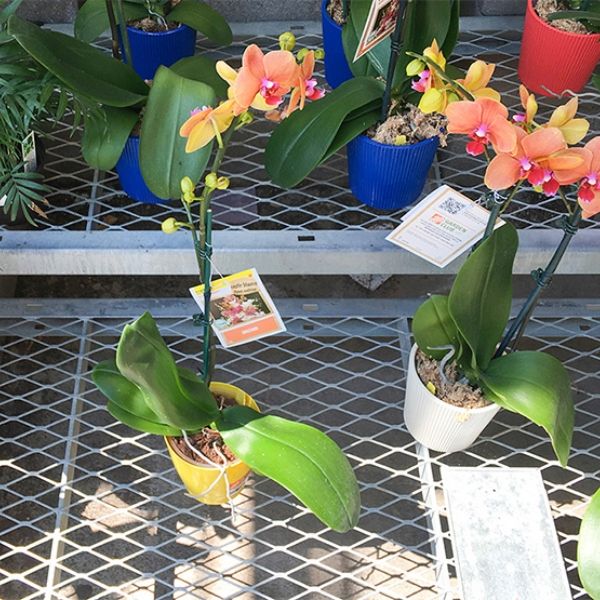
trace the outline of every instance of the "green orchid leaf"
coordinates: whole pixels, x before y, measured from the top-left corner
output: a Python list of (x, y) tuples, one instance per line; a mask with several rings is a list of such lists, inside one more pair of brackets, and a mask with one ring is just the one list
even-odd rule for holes
[[(141, 389), (151, 411), (157, 415), (161, 423), (165, 424), (177, 429), (198, 430), (212, 422), (217, 416), (219, 412), (211, 392), (206, 384), (197, 376), (191, 377), (189, 370), (183, 373), (177, 367), (172, 356), (160, 334), (153, 318), (148, 312), (124, 328), (117, 348), (116, 364), (121, 374)], [(182, 383), (182, 374), (186, 381)]]
[(600, 74), (593, 74), (591, 80), (593, 85), (600, 91)]
[(436, 360), (440, 360), (448, 354), (447, 346), (458, 347), (458, 331), (448, 309), (448, 297), (444, 295), (432, 295), (416, 310), (412, 323), (412, 332), (418, 347), (426, 354)]
[(336, 531), (345, 532), (353, 528), (358, 522), (360, 507), (360, 496), (357, 482), (351, 466), (339, 447), (324, 433), (310, 426), (270, 415), (263, 415), (247, 407), (238, 406), (224, 409), (222, 418), (217, 422), (217, 427), (223, 438), (235, 455), (257, 472), (271, 478), (292, 493), (324, 523)]
[(600, 12), (588, 11), (573, 10), (571, 11), (559, 11), (548, 14), (547, 18), (551, 21), (561, 19), (570, 19), (580, 21), (584, 20), (589, 21), (595, 24), (600, 24)]
[(334, 139), (330, 145), (322, 160), (322, 163), (337, 152), (352, 140), (375, 124), (379, 120), (381, 110), (380, 106), (381, 102), (376, 100), (375, 106), (378, 107), (374, 110), (360, 111), (357, 116), (350, 115), (342, 123)]
[(86, 116), (84, 132), (82, 140), (82, 151), (84, 159), (91, 167), (102, 170), (111, 170), (116, 164), (122, 153), (128, 138), (139, 118), (138, 113), (130, 109), (107, 107), (97, 110)]
[(600, 489), (598, 489), (592, 497), (589, 505), (584, 515), (579, 531), (577, 555), (578, 569), (579, 576), (584, 588), (593, 600), (600, 600)]
[(488, 399), (513, 412), (520, 414), (545, 429), (549, 435), (555, 452), (561, 464), (566, 467), (571, 444), (574, 421), (574, 409), (569, 376), (561, 362), (549, 354), (531, 351), (519, 351), (492, 360), (488, 367), (480, 376), (480, 383)]
[(359, 42), (359, 36), (350, 22), (342, 28), (342, 42), (345, 56), (351, 71), (355, 77), (366, 76), (377, 77), (379, 74), (369, 61), (366, 55), (355, 62), (353, 61)]
[(518, 245), (518, 236), (516, 230), (509, 222), (499, 228), (469, 256), (458, 272), (449, 295), (448, 306), (450, 314), (458, 330), (472, 351), (473, 358), (472, 369), (486, 370), (493, 356), (509, 317), (512, 299), (512, 268)]
[[(90, 43), (97, 39), (103, 33), (109, 29), (110, 25), (108, 15), (106, 8), (106, 0), (86, 0), (84, 4), (80, 7), (77, 13), (74, 24), (74, 31), (75, 37), (84, 42)], [(142, 5), (137, 3), (124, 1), (123, 4), (124, 13), (127, 20), (141, 19), (149, 15), (147, 11)], [(118, 13), (114, 16), (118, 19)]]
[(205, 35), (210, 40), (220, 45), (230, 45), (233, 40), (232, 30), (224, 18), (215, 10), (205, 3), (198, 0), (182, 0), (166, 15), (167, 21), (183, 23)]
[(204, 173), (212, 151), (212, 143), (193, 153), (185, 153), (186, 140), (179, 135), (180, 126), (189, 118), (191, 110), (199, 106), (215, 106), (215, 95), (211, 87), (203, 83), (181, 77), (166, 67), (159, 67), (156, 73), (148, 100), (142, 124), (140, 144), (140, 165), (143, 178), (150, 190), (160, 198), (180, 198), (180, 180), (186, 176), (197, 182)]
[[(438, 40), (440, 48), (447, 59), (450, 58), (458, 40), (460, 20), (460, 0), (450, 0), (450, 15), (445, 37), (443, 40)], [(455, 78), (452, 74), (451, 77)]]
[(105, 53), (76, 39), (61, 33), (44, 30), (13, 15), (9, 20), (9, 32), (28, 53), (74, 92), (108, 106), (121, 107), (133, 106), (145, 102), (148, 91), (148, 87), (132, 68), (112, 58)]
[(108, 400), (107, 409), (116, 419), (139, 431), (161, 435), (181, 435), (181, 431), (161, 423), (160, 418), (151, 410), (141, 389), (126, 378), (119, 372), (114, 361), (105, 361), (96, 365), (92, 372), (92, 380)]
[(169, 67), (173, 72), (182, 77), (204, 83), (210, 86), (214, 91), (218, 99), (224, 100), (227, 99), (228, 85), (218, 74), (216, 70), (216, 62), (201, 55), (189, 57), (181, 59)]
[(383, 84), (375, 79), (364, 77), (358, 77), (345, 82), (322, 99), (306, 105), (303, 110), (295, 112), (278, 125), (268, 142), (265, 153), (265, 162), (267, 170), (274, 183), (282, 187), (293, 187), (301, 181), (328, 155), (328, 151), (346, 118), (355, 111), (383, 97)]

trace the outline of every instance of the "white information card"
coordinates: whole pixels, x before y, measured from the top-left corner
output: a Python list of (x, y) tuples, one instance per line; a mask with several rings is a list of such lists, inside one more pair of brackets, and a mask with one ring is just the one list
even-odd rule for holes
[[(446, 266), (483, 237), (490, 211), (445, 184), (428, 195), (404, 216), (401, 224), (386, 237), (387, 240), (401, 247), (441, 268)], [(495, 228), (503, 225), (504, 221), (498, 219)]]

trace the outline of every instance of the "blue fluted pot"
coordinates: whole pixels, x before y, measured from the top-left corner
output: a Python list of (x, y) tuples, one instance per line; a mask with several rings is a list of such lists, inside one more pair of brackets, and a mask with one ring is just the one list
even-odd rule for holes
[(439, 141), (437, 136), (414, 144), (400, 145), (389, 145), (376, 142), (362, 134), (350, 142), (347, 146), (349, 185), (354, 196), (364, 203), (374, 208), (385, 210), (397, 210), (414, 202), (422, 192), (430, 168), (434, 160)]
[(325, 71), (325, 77), (329, 85), (333, 88), (337, 87), (347, 80), (352, 78), (353, 76), (345, 56), (342, 41), (342, 27), (333, 21), (326, 9), (329, 0), (323, 0), (321, 5), (322, 23), (323, 40), (325, 55), (324, 59)]
[(139, 156), (139, 149), (140, 141), (139, 136), (131, 135), (128, 139), (124, 148), (123, 152), (116, 165), (115, 170), (118, 175), (123, 190), (129, 198), (148, 204), (155, 204), (167, 202), (151, 192), (143, 179), (140, 167)]
[[(134, 70), (144, 79), (153, 79), (155, 72), (160, 65), (170, 66), (182, 58), (195, 55), (196, 31), (184, 24), (173, 30), (158, 32), (148, 32), (129, 26), (127, 28)], [(125, 53), (121, 42), (121, 54), (126, 63)]]

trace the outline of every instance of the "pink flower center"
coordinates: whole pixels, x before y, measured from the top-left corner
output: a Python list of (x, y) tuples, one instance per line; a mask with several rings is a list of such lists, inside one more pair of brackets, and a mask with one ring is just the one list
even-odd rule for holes
[(587, 183), (589, 183), (589, 185), (594, 186), (598, 185), (600, 181), (598, 177), (597, 173), (590, 173), (586, 178)]
[(482, 123), (483, 124), (480, 124), (478, 128), (473, 132), (475, 137), (483, 139), (487, 137), (488, 127), (487, 125)]
[(519, 159), (520, 167), (522, 174), (526, 173), (532, 169), (533, 165), (529, 160), (527, 157), (522, 157), (524, 158)]
[(517, 113), (512, 117), (514, 122), (521, 123), (526, 121), (526, 115), (523, 113)]
[(278, 93), (280, 87), (278, 83), (263, 77), (261, 81), (260, 93), (266, 100), (267, 104), (272, 105), (278, 105), (281, 101), (281, 95), (282, 94)]

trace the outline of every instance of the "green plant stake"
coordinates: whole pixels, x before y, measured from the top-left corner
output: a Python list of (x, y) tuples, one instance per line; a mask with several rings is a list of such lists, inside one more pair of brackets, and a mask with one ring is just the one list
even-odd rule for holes
[(212, 209), (207, 209), (206, 214), (205, 233), (204, 242), (201, 254), (203, 262), (204, 300), (203, 323), (203, 376), (204, 382), (209, 385), (212, 375), (211, 355), (212, 339), (212, 335), (210, 319), (211, 283), (212, 276), (211, 271), (212, 243)]
[(404, 21), (404, 14), (407, 2), (401, 0), (398, 10), (394, 31), (391, 38), (391, 48), (386, 80), (386, 84), (383, 97), (382, 104), (381, 115), (380, 119), (383, 123), (387, 119), (390, 108), (392, 87), (395, 73), (400, 51), (400, 46)]

